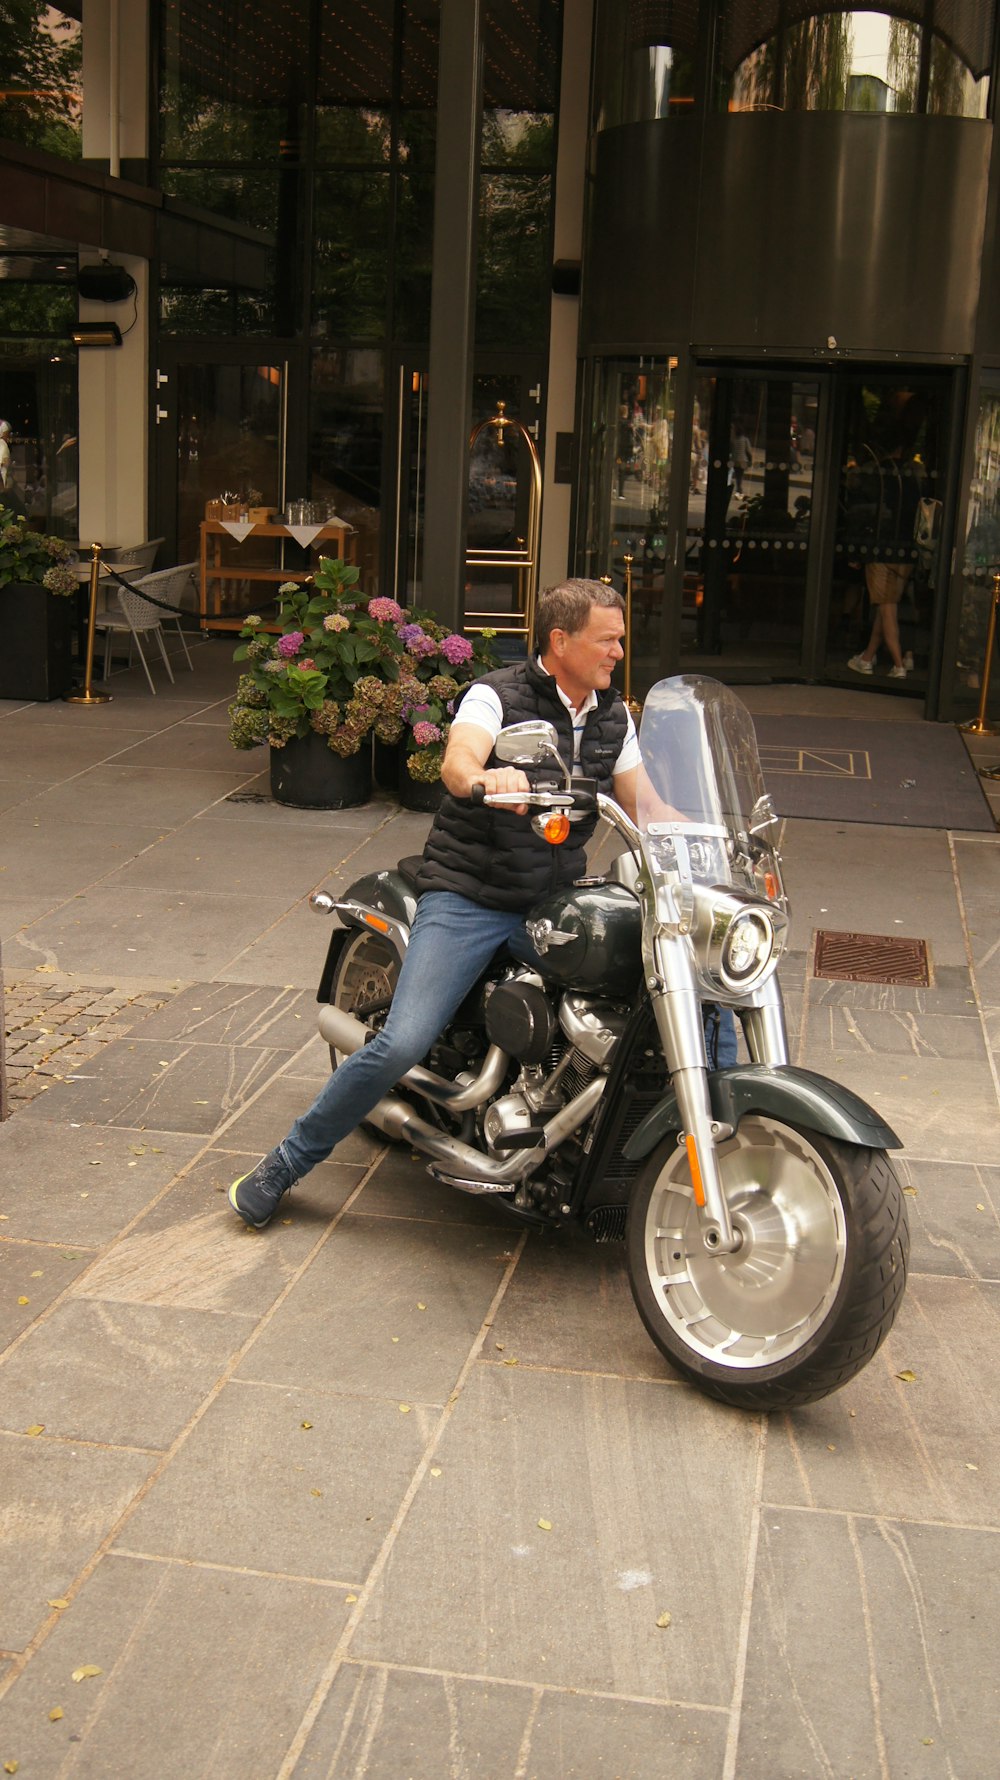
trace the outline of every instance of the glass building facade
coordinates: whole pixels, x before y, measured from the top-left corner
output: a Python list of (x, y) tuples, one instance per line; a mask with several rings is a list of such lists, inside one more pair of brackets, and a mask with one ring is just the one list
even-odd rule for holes
[[(890, 564), (904, 572), (899, 619), (915, 691), (930, 715), (965, 717), (976, 709), (993, 575), (1000, 564), (997, 445), (1000, 381), (996, 7), (987, 0), (901, 0), (872, 9), (795, 0), (481, 0), (482, 99), (475, 180), (471, 426), (504, 403), (538, 438), (552, 511), (569, 483), (560, 565), (630, 587), (635, 690), (665, 671), (704, 668), (726, 679), (805, 679), (841, 683), (870, 622), (870, 582)], [(148, 438), (146, 532), (165, 536), (164, 559), (195, 559), (207, 503), (227, 495), (277, 508), (299, 498), (352, 524), (365, 588), (435, 601), (425, 573), (435, 275), (440, 168), (442, 19), (465, 31), (473, 10), (449, 0), (158, 1), (118, 11), (119, 44), (105, 0), (15, 7), (0, 43), (0, 415), (13, 426), (14, 495), (40, 526), (78, 535), (80, 471), (79, 361), (69, 335), (78, 313), (77, 266), (103, 252), (147, 269), (139, 311), (115, 310), (130, 349), (141, 335)], [(526, 531), (525, 468), (508, 442), (485, 432), (469, 465), (467, 543), (480, 553), (510, 548)], [(557, 417), (549, 391), (576, 370), (576, 415)], [(562, 74), (582, 40), (589, 48), (590, 86)], [(565, 221), (575, 181), (583, 191), (577, 246)], [(107, 92), (118, 79), (118, 122)]]

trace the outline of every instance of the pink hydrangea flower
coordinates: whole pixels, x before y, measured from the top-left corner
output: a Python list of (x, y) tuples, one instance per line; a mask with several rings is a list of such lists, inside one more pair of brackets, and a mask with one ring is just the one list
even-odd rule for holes
[(457, 665), (469, 661), (473, 654), (473, 646), (467, 639), (456, 633), (451, 633), (442, 640), (439, 646), (440, 652), (451, 665)]
[(420, 721), (413, 727), (413, 736), (419, 746), (426, 746), (441, 740), (442, 733), (438, 725), (428, 721)]
[(279, 653), (286, 659), (290, 659), (298, 654), (304, 642), (304, 632), (293, 631), (282, 636), (279, 640), (277, 645)]
[(316, 666), (315, 660), (311, 658), (304, 658), (297, 663), (298, 667), (304, 670), (314, 670)]
[(402, 609), (395, 600), (385, 597), (378, 597), (368, 602), (368, 615), (379, 621), (398, 623), (403, 617)]

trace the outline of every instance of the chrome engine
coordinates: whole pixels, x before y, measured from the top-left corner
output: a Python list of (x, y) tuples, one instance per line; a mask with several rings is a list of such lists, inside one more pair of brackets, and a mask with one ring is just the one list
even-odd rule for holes
[(577, 1098), (608, 1064), (626, 1026), (626, 1011), (609, 1001), (571, 993), (554, 995), (537, 973), (526, 967), (513, 972), (493, 987), (486, 1004), (486, 1031), (489, 1039), (522, 1067), (507, 1092), (486, 1106), (481, 1119), (482, 1136), (491, 1152), (504, 1153), (536, 1142), (539, 1126)]

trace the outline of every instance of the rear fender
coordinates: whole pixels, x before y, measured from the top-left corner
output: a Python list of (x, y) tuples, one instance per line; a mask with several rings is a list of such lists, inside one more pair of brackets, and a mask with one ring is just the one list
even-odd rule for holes
[[(708, 1079), (713, 1118), (735, 1129), (747, 1113), (761, 1113), (838, 1140), (873, 1149), (900, 1149), (903, 1143), (875, 1110), (844, 1086), (811, 1071), (790, 1066), (775, 1068), (766, 1065), (746, 1064), (710, 1073)], [(623, 1152), (630, 1161), (643, 1160), (666, 1137), (683, 1128), (675, 1094), (670, 1090), (630, 1137)]]
[[(325, 1003), (329, 1001), (335, 967), (349, 933), (360, 929), (384, 933), (402, 957), (406, 951), (395, 928), (401, 928), (408, 932), (416, 913), (417, 897), (411, 883), (394, 868), (357, 879), (346, 891), (335, 897), (336, 911), (343, 925), (332, 932), (317, 992), (317, 1001)], [(362, 911), (370, 917), (366, 920)]]

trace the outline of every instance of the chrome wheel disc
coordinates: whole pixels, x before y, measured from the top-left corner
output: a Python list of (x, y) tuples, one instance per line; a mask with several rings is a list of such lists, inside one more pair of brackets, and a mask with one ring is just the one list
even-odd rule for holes
[(715, 1256), (704, 1248), (685, 1150), (679, 1147), (660, 1173), (650, 1197), (645, 1234), (645, 1258), (658, 1309), (687, 1349), (734, 1368), (768, 1367), (799, 1352), (826, 1319), (836, 1299), (846, 1262), (847, 1232), (842, 1199), (827, 1164), (802, 1133), (763, 1117), (746, 1118), (732, 1139), (718, 1148), (719, 1166), (733, 1224), (742, 1241), (737, 1253)]
[[(332, 998), (335, 1005), (364, 1019), (366, 1009), (380, 1007), (390, 1001), (399, 975), (399, 965), (396, 953), (388, 943), (367, 933), (359, 933), (345, 947), (339, 963)], [(331, 1056), (338, 1066), (349, 1054), (331, 1046)]]

